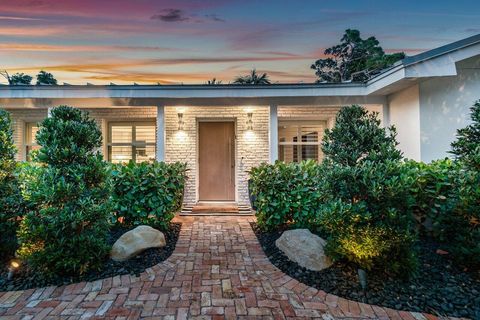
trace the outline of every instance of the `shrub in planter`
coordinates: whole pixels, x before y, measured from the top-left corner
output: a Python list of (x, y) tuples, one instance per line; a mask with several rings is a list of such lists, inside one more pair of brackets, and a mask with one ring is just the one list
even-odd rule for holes
[(0, 261), (13, 255), (16, 248), (16, 242), (15, 235), (18, 224), (17, 218), (23, 214), (23, 203), (20, 192), (18, 181), (16, 175), (16, 163), (14, 158), (16, 151), (13, 141), (13, 135), (11, 119), (9, 113), (0, 109), (0, 236)]
[(274, 164), (263, 164), (257, 167), (251, 169), (250, 173), (252, 194), (256, 195), (255, 204), (257, 208), (256, 214), (259, 226), (266, 229), (272, 229), (290, 223), (298, 227), (308, 227), (312, 224), (319, 206), (320, 194), (318, 190), (318, 181), (322, 178), (321, 167), (313, 161), (307, 161), (299, 163), (286, 163), (278, 161)]
[(28, 201), (34, 207), (26, 215), (21, 224), (18, 234), (21, 246), (18, 252), (31, 268), (44, 274), (77, 275), (98, 266), (108, 253), (107, 239), (109, 208), (109, 190), (106, 181), (106, 165), (98, 151), (102, 140), (101, 133), (94, 120), (90, 119), (87, 113), (67, 106), (60, 106), (52, 110), (51, 117), (45, 119), (41, 124), (36, 139), (41, 148), (34, 156), (34, 161), (38, 162), (38, 166), (30, 168), (27, 174), (24, 193)]
[(114, 165), (112, 169), (113, 205), (113, 222), (121, 222), (126, 225), (131, 226), (143, 225), (145, 224), (162, 229), (167, 228), (175, 213), (181, 207), (186, 177), (186, 164), (177, 162), (169, 164), (161, 162), (146, 163), (146, 162), (137, 164), (132, 161), (127, 164), (122, 164)]

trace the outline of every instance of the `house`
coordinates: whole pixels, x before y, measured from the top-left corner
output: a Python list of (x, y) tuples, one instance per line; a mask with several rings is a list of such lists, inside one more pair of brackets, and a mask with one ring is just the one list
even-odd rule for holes
[(11, 86), (0, 86), (0, 106), (10, 111), (14, 120), (15, 141), (18, 148), (18, 160), (27, 160), (29, 151), (36, 148), (35, 137), (38, 122), (48, 116), (49, 108), (64, 104), (88, 110), (101, 127), (104, 137), (102, 152), (110, 162), (155, 160), (171, 162), (182, 161), (188, 162), (189, 178), (185, 193), (184, 203), (191, 204), (201, 201), (230, 201), (248, 205), (248, 169), (262, 162), (291, 161), (322, 158), (320, 146), (324, 129), (332, 126), (337, 112), (343, 105), (360, 104), (372, 111), (378, 111), (384, 125), (395, 125), (398, 132), (399, 147), (407, 158), (425, 161), (446, 157), (457, 128), (467, 125), (469, 108), (480, 96), (480, 34), (404, 59), (365, 83), (315, 84), (278, 84), (258, 86), (241, 85), (105, 85)]

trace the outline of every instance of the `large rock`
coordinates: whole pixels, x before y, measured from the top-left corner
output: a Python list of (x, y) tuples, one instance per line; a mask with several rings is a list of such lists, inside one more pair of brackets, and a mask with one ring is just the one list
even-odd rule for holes
[(110, 255), (113, 260), (118, 261), (124, 261), (137, 255), (147, 249), (150, 248), (164, 247), (166, 244), (165, 238), (163, 233), (149, 226), (142, 225), (137, 227), (136, 228), (125, 233), (114, 243)]
[(292, 261), (310, 270), (317, 271), (327, 268), (332, 264), (331, 260), (324, 254), (324, 246), (326, 245), (326, 241), (316, 235), (312, 234), (308, 229), (297, 229), (285, 231), (276, 241), (276, 246)]

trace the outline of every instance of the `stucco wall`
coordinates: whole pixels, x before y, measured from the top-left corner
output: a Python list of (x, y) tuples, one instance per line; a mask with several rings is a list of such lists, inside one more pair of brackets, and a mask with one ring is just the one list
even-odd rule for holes
[(398, 148), (403, 152), (405, 157), (411, 159), (419, 161), (421, 158), (420, 133), (420, 114), (419, 93), (419, 89), (418, 85), (415, 85), (389, 96), (388, 100), (390, 115), (390, 124), (393, 124), (396, 128), (398, 133), (397, 138), (399, 144)]
[[(249, 169), (269, 160), (268, 124), (269, 120), (269, 107), (257, 107), (251, 108), (253, 115), (253, 131), (247, 131), (247, 112), (244, 107), (189, 107), (181, 110), (175, 107), (165, 107), (165, 132), (166, 136), (165, 155), (165, 161), (170, 162), (180, 161), (188, 163), (189, 172), (184, 201), (186, 203), (195, 203), (197, 199), (197, 157), (197, 121), (202, 120), (235, 120), (236, 130), (236, 186), (237, 192), (236, 199), (239, 204), (249, 204), (247, 182)], [(184, 130), (178, 131), (178, 119), (177, 112), (183, 111)]]
[(449, 156), (450, 144), (455, 138), (456, 130), (465, 126), (470, 123), (469, 114), (469, 109), (476, 100), (480, 99), (480, 57), (476, 57), (461, 62), (457, 64), (458, 77), (447, 77), (432, 79), (422, 82), (419, 87), (420, 97), (421, 148), (421, 159), (428, 162), (437, 159)]

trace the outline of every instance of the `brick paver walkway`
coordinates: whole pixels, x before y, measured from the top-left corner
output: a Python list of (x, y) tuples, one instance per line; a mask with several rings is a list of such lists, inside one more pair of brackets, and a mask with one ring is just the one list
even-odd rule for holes
[(182, 228), (175, 252), (167, 261), (148, 269), (139, 277), (125, 275), (87, 283), (81, 283), (64, 286), (0, 293), (0, 319), (7, 319), (135, 319), (140, 318), (179, 319), (323, 319), (414, 319), (437, 319), (430, 315), (398, 311), (350, 301), (307, 286), (287, 276), (271, 264), (264, 254), (249, 224), (251, 217), (177, 217), (176, 220), (182, 222)]

